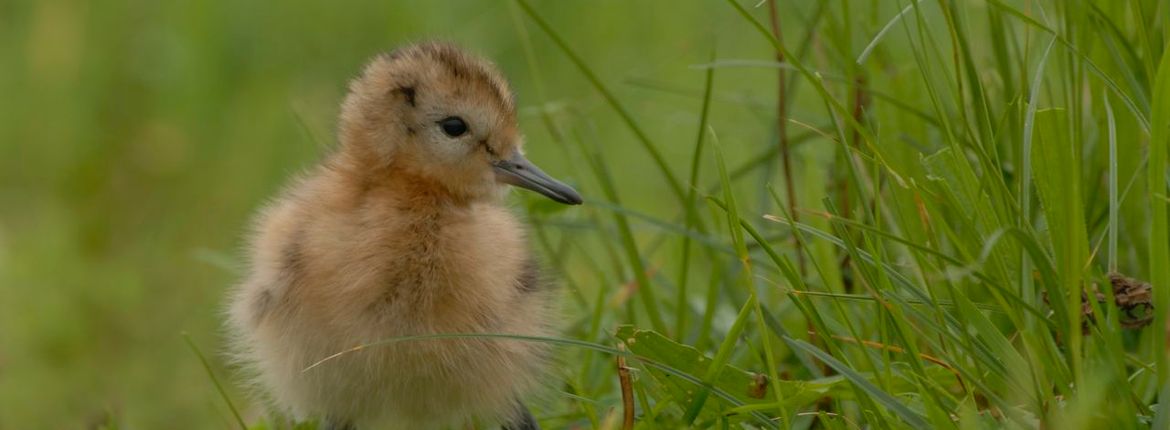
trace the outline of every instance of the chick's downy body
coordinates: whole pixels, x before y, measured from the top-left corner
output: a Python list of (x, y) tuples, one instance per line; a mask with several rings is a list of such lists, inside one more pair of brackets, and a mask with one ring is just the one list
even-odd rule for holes
[(471, 423), (497, 423), (516, 428), (532, 424), (519, 400), (541, 381), (547, 352), (539, 343), (497, 338), (468, 338), (408, 341), (376, 346), (336, 357), (306, 371), (313, 363), (357, 345), (398, 337), (446, 333), (503, 333), (530, 336), (553, 335), (555, 292), (541, 283), (521, 224), (499, 201), (507, 184), (530, 188), (563, 203), (581, 203), (574, 190), (552, 179), (523, 158), (512, 95), (492, 65), (448, 45), (431, 43), (406, 47), (374, 59), (353, 83), (342, 107), (338, 147), (321, 165), (296, 181), (260, 215), (252, 242), (250, 274), (233, 295), (229, 323), (236, 336), (234, 348), (241, 361), (255, 372), (257, 385), (276, 405), (300, 419), (317, 418), (342, 426), (409, 429), (460, 428)]

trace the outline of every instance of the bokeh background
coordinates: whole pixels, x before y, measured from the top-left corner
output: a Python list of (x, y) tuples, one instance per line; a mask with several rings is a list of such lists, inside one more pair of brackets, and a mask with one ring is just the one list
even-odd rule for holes
[[(300, 1), (9, 0), (0, 2), (0, 429), (85, 428), (112, 421), (128, 428), (220, 428), (230, 425), (230, 415), (180, 334), (186, 331), (214, 363), (235, 399), (247, 405), (219, 361), (224, 293), (240, 276), (243, 241), (253, 213), (293, 175), (312, 165), (334, 142), (335, 116), (347, 82), (370, 56), (408, 42), (434, 38), (451, 40), (498, 62), (517, 92), (531, 157), (546, 170), (575, 183), (586, 171), (552, 143), (538, 117), (539, 109), (571, 110), (597, 124), (594, 139), (602, 145), (631, 208), (665, 215), (663, 183), (648, 171), (651, 162), (597, 93), (557, 48), (508, 1)], [(769, 45), (722, 2), (690, 2), (559, 0), (532, 2), (644, 124), (668, 159), (686, 165), (693, 142), (704, 72), (691, 66), (706, 62), (713, 44), (727, 57), (769, 59)], [(713, 119), (751, 126), (721, 128), (727, 141), (761, 140), (769, 133), (775, 71), (737, 68), (721, 81)], [(519, 31), (529, 31), (534, 57), (547, 88), (534, 87)], [(749, 151), (732, 151), (731, 160), (745, 158)]]
[[(347, 83), (370, 57), (402, 44), (431, 38), (453, 41), (496, 61), (514, 84), (530, 159), (581, 190), (588, 204), (565, 209), (529, 193), (513, 193), (508, 202), (533, 225), (533, 244), (565, 288), (565, 338), (614, 346), (614, 326), (631, 322), (671, 346), (661, 359), (701, 377), (711, 369), (698, 355), (720, 356), (745, 371), (722, 370), (738, 394), (698, 405), (689, 386), (648, 371), (634, 372), (640, 426), (677, 429), (693, 419), (785, 427), (784, 418), (800, 428), (999, 428), (1006, 426), (1086, 429), (1170, 422), (1158, 392), (1170, 378), (1165, 331), (1170, 299), (1164, 230), (1166, 199), (1155, 152), (1169, 141), (1170, 75), (1167, 0), (807, 1), (526, 0), (582, 62), (577, 65), (513, 0), (352, 1), (0, 0), (0, 429), (219, 428), (239, 427), (182, 333), (188, 333), (249, 423), (262, 422), (264, 407), (248, 399), (223, 356), (223, 300), (246, 266), (243, 250), (251, 218), (291, 177), (314, 165), (334, 143), (335, 117)], [(559, 348), (564, 356), (545, 397), (529, 403), (547, 428), (605, 427), (622, 409), (615, 368), (608, 355)], [(1155, 282), (1151, 328), (1120, 327), (1114, 306), (1084, 306), (1082, 286), (1108, 284), (1110, 271)], [(769, 37), (769, 3), (777, 6), (789, 63), (778, 64)], [(801, 216), (799, 229), (817, 237), (799, 246), (775, 202), (784, 200)], [(790, 136), (793, 200), (786, 193), (778, 136)], [(697, 144), (705, 88), (713, 88), (706, 147)], [(766, 372), (773, 388), (766, 399), (740, 389)], [(679, 178), (677, 197), (647, 147)], [(787, 78), (786, 113), (778, 113), (778, 74)], [(719, 209), (708, 197), (728, 201), (743, 223)], [(717, 168), (725, 158), (730, 180), (723, 181)]]

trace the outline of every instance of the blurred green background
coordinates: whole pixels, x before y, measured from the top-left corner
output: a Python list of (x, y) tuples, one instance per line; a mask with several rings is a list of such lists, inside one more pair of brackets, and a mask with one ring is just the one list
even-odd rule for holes
[[(253, 213), (292, 175), (312, 165), (333, 141), (335, 114), (347, 82), (370, 56), (403, 43), (431, 38), (455, 41), (498, 62), (517, 92), (531, 156), (548, 171), (578, 183), (585, 166), (574, 166), (550, 140), (536, 113), (542, 101), (532, 81), (516, 23), (525, 22), (546, 87), (548, 109), (572, 109), (594, 120), (613, 172), (629, 172), (621, 188), (631, 207), (654, 214), (665, 198), (658, 177), (637, 178), (651, 163), (603, 101), (559, 51), (508, 1), (259, 2), (255, 1), (43, 0), (0, 3), (0, 428), (82, 428), (105, 422), (111, 415), (128, 428), (215, 428), (229, 425), (229, 414), (179, 333), (185, 331), (214, 359), (222, 350), (220, 322), (225, 291), (239, 278), (243, 240)], [(768, 47), (727, 5), (717, 2), (650, 2), (559, 0), (532, 3), (642, 120), (669, 159), (685, 163), (693, 143), (703, 72), (689, 66), (706, 61), (714, 39), (725, 56), (768, 58)], [(722, 95), (768, 104), (774, 89), (774, 72), (766, 69), (736, 69), (720, 85)], [(738, 101), (715, 109), (715, 118), (751, 123), (751, 127), (724, 129), (725, 140), (764, 139), (773, 114)]]
[[(371, 56), (405, 43), (434, 38), (456, 42), (496, 61), (515, 86), (530, 157), (546, 171), (579, 187), (588, 205), (558, 209), (530, 193), (515, 193), (509, 202), (534, 225), (534, 243), (566, 287), (566, 338), (613, 346), (612, 327), (630, 322), (708, 354), (727, 346), (729, 362), (797, 385), (806, 397), (774, 409), (807, 428), (861, 424), (894, 429), (910, 423), (981, 428), (1145, 423), (1170, 416), (1154, 403), (1170, 372), (1161, 330), (1124, 333), (1112, 319), (1081, 340), (1081, 317), (1060, 319), (1083, 311), (1081, 286), (1105, 281), (1108, 270), (1163, 284), (1170, 278), (1157, 234), (1166, 200), (1153, 148), (1164, 148), (1170, 115), (1170, 60), (1165, 60), (1167, 0), (838, 1), (777, 1), (785, 47), (798, 60), (781, 66), (768, 39), (768, 3), (752, 0), (704, 1), (534, 0), (530, 3), (631, 115), (629, 122), (512, 0), (332, 2), (0, 0), (0, 429), (98, 428), (108, 423), (129, 429), (232, 427), (234, 419), (180, 333), (190, 333), (251, 423), (264, 411), (245, 396), (222, 358), (224, 294), (241, 276), (250, 217), (292, 176), (310, 167), (333, 145), (336, 110), (348, 82)], [(599, 425), (622, 408), (613, 364), (606, 355), (563, 350), (566, 364), (534, 411), (547, 427)], [(766, 185), (776, 185), (784, 199), (777, 126), (785, 123), (793, 146), (794, 208), (819, 239), (797, 247), (788, 228), (760, 216), (779, 213)], [(635, 378), (642, 428), (677, 426), (692, 404), (649, 377)], [(696, 197), (675, 196), (630, 124), (642, 129), (684, 188), (695, 184)], [(705, 153), (696, 143), (706, 71), (716, 70)], [(849, 383), (811, 361), (785, 332), (839, 361)], [(737, 333), (732, 322), (748, 297), (759, 297), (759, 320)], [(706, 202), (708, 192), (735, 204), (743, 224)], [(787, 114), (777, 114), (778, 74), (790, 81)], [(1170, 296), (1164, 288), (1157, 291), (1156, 328), (1167, 320)], [(734, 184), (718, 189), (716, 153), (724, 156)], [(725, 418), (731, 404), (711, 402), (702, 413)], [(976, 383), (974, 389), (951, 380), (951, 370)], [(745, 244), (739, 224), (761, 231)], [(606, 193), (605, 175), (612, 175), (617, 193)], [(691, 185), (692, 156), (702, 173)], [(878, 393), (857, 382), (874, 377)], [(1055, 307), (1041, 291), (1063, 297)], [(775, 358), (760, 352), (776, 341)], [(764, 309), (779, 323), (764, 324)], [(926, 377), (927, 365), (943, 378)]]

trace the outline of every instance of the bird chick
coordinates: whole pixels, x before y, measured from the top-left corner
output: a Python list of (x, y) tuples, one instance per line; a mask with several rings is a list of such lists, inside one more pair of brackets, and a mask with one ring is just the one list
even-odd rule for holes
[(506, 184), (527, 188), (564, 204), (580, 204), (582, 198), (570, 187), (551, 178), (524, 158), (514, 99), (507, 84), (492, 64), (443, 43), (422, 43), (375, 57), (352, 83), (340, 111), (338, 148), (317, 167), (297, 180), (260, 214), (251, 243), (251, 272), (231, 297), (229, 325), (235, 336), (234, 351), (275, 405), (298, 419), (320, 418), (334, 428), (381, 428), (404, 429), (461, 428), (487, 423), (510, 429), (535, 429), (537, 425), (520, 400), (541, 382), (548, 351), (538, 343), (498, 338), (450, 338), (399, 342), (345, 354), (306, 371), (315, 362), (358, 345), (397, 337), (449, 333), (499, 333), (545, 337), (554, 333), (554, 292), (540, 280), (521, 225), (501, 203)]

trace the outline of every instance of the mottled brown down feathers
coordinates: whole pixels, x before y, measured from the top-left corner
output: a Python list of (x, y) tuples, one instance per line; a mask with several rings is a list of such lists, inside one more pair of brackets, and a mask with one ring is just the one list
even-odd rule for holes
[[(532, 392), (545, 375), (547, 350), (539, 343), (500, 339), (447, 339), (395, 343), (348, 354), (304, 372), (313, 362), (356, 345), (404, 336), (444, 333), (502, 333), (544, 337), (554, 334), (554, 291), (542, 285), (521, 224), (500, 202), (505, 189), (492, 165), (505, 156), (520, 156), (521, 142), (512, 93), (495, 67), (448, 44), (423, 43), (375, 57), (354, 81), (340, 110), (339, 145), (320, 165), (293, 181), (258, 217), (250, 244), (250, 272), (231, 297), (230, 321), (236, 357), (254, 376), (256, 386), (275, 406), (297, 418), (333, 418), (363, 428), (459, 428), (473, 421), (502, 423), (516, 418), (518, 399)], [(449, 137), (435, 123), (456, 116), (467, 124), (467, 134)]]

